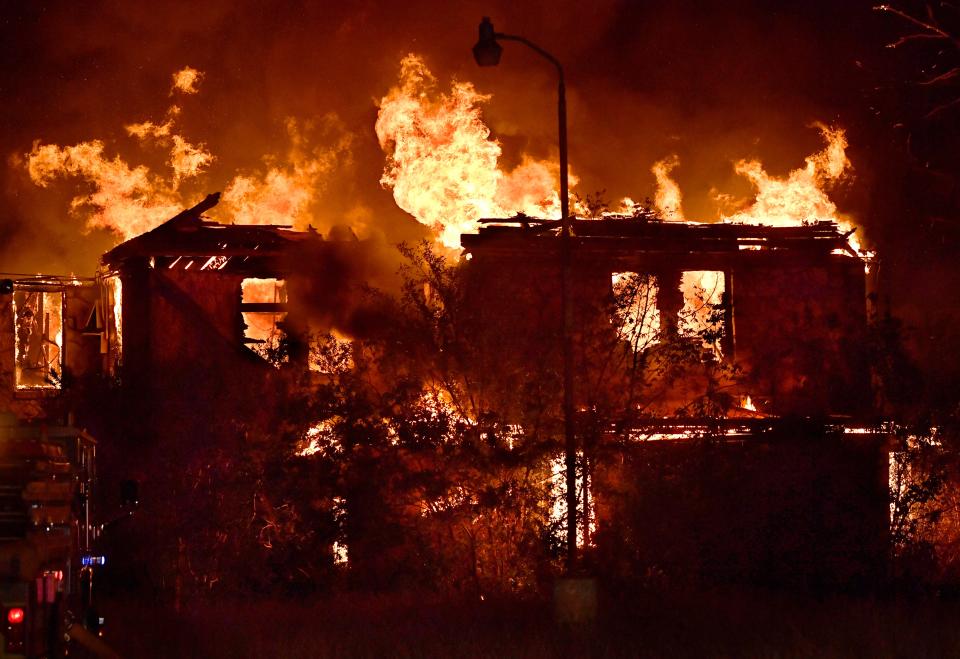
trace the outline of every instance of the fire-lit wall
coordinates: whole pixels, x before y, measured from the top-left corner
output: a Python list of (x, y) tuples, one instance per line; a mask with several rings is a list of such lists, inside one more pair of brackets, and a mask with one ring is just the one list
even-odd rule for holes
[[(882, 573), (888, 546), (887, 452), (881, 436), (847, 435), (829, 424), (871, 416), (864, 264), (860, 259), (811, 243), (744, 249), (702, 241), (643, 239), (626, 236), (585, 236), (581, 232), (573, 260), (576, 406), (601, 420), (599, 428), (579, 417), (580, 438), (591, 463), (597, 532), (592, 554), (598, 571), (617, 579), (646, 575), (812, 587), (870, 583)], [(677, 315), (685, 303), (683, 272), (708, 271), (723, 275), (723, 291), (716, 309), (724, 318), (720, 352), (703, 350), (703, 364), (690, 363), (665, 395), (647, 389), (626, 401), (631, 410), (593, 407), (599, 389), (618, 387), (614, 370), (592, 360), (582, 345), (586, 336), (601, 337), (619, 321), (611, 315), (613, 273), (642, 273), (656, 283), (657, 330), (661, 347), (667, 331), (675, 338), (682, 324)], [(552, 358), (554, 371), (559, 371), (559, 257), (550, 240), (520, 230), (494, 229), (470, 242), (470, 291), (480, 323), (493, 323), (505, 334), (500, 357), (533, 366)], [(727, 422), (756, 421), (734, 439), (721, 430), (688, 433), (668, 427), (700, 413), (683, 401), (705, 394), (727, 399)], [(647, 360), (651, 378), (663, 372), (655, 345), (636, 353), (634, 364)], [(643, 432), (643, 424), (653, 419), (668, 429)]]
[[(145, 258), (131, 260), (120, 271), (124, 299), (122, 312), (123, 348), (120, 375), (126, 398), (132, 407), (140, 409), (139, 420), (151, 419), (152, 423), (139, 423), (140, 432), (162, 433), (169, 410), (187, 410), (206, 420), (196, 428), (200, 433), (218, 424), (217, 416), (236, 421), (255, 416), (259, 410), (268, 408), (272, 388), (269, 384), (274, 368), (244, 345), (241, 311), (241, 288), (243, 274), (154, 268)], [(217, 396), (244, 383), (261, 394), (259, 405), (251, 405), (248, 396)]]
[[(682, 274), (689, 271), (721, 271), (726, 284), (724, 294), (723, 362), (738, 369), (737, 390), (750, 395), (763, 413), (782, 416), (870, 415), (872, 402), (867, 351), (866, 293), (863, 263), (858, 259), (836, 254), (783, 254), (773, 251), (740, 252), (720, 257), (713, 254), (685, 254), (677, 259), (668, 254), (605, 254), (602, 248), (574, 259), (575, 342), (592, 329), (610, 325), (611, 275), (620, 272), (652, 273), (656, 278), (661, 330), (675, 330), (684, 298), (679, 288)], [(559, 268), (555, 257), (521, 252), (497, 252), (493, 244), (489, 252), (475, 247), (470, 261), (472, 294), (480, 310), (478, 321), (503, 325), (507, 332), (545, 340), (558, 335), (560, 325)], [(578, 378), (585, 377), (586, 369), (578, 367)]]
[(832, 255), (803, 262), (791, 261), (784, 264), (769, 261), (755, 265), (735, 267), (733, 271), (733, 312), (737, 360), (745, 368), (755, 402), (769, 402), (769, 410), (777, 414), (816, 415), (827, 413), (864, 416), (871, 411), (869, 366), (866, 360), (866, 296), (863, 266), (858, 259)]

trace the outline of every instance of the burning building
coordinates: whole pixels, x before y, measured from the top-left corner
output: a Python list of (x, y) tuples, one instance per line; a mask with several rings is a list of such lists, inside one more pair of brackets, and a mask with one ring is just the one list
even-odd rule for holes
[[(217, 194), (163, 222), (180, 202), (179, 181), (200, 174), (213, 155), (169, 133), (180, 110), (171, 109), (164, 125), (149, 122), (125, 127), (132, 136), (152, 136), (171, 149), (172, 184), (144, 179), (130, 188), (136, 170), (103, 156), (102, 146), (35, 145), (26, 162), (33, 181), (42, 186), (60, 176), (84, 176), (99, 194), (73, 201), (127, 241), (103, 254), (88, 332), (100, 337), (99, 371), (114, 383), (118, 411), (111, 432), (138, 461), (134, 477), (147, 483), (161, 473), (184, 468), (216, 498), (216, 478), (237, 469), (237, 455), (259, 438), (294, 433), (297, 441), (279, 453), (308, 458), (350, 434), (382, 433), (378, 456), (402, 442), (404, 415), (425, 414), (431, 423), (451, 409), (463, 435), (504, 436), (509, 450), (526, 443), (556, 449), (561, 331), (558, 220), (560, 206), (551, 162), (526, 157), (509, 173), (498, 163), (502, 150), (479, 114), (484, 99), (469, 83), (455, 83), (449, 95), (441, 93), (422, 59), (410, 54), (401, 64), (400, 84), (381, 99), (375, 130), (388, 161), (380, 184), (446, 248), (462, 250), (447, 281), (403, 282), (402, 296), (422, 317), (398, 319), (359, 304), (363, 287), (404, 260), (340, 227), (323, 236), (307, 226), (319, 176), (337, 161), (334, 151), (293, 169), (307, 178), (266, 175), (263, 186), (240, 174), (225, 188), (222, 224), (203, 215), (220, 202)], [(824, 192), (849, 170), (844, 130), (818, 125), (826, 146), (784, 177), (770, 175), (756, 159), (734, 165), (755, 190), (755, 197), (718, 208), (719, 223), (685, 222), (679, 186), (670, 177), (680, 158), (668, 157), (654, 165), (656, 212), (624, 199), (624, 214), (594, 213), (584, 199), (574, 199), (574, 211), (591, 219), (572, 219), (571, 253), (576, 421), (585, 507), (583, 542), (616, 565), (649, 544), (639, 532), (658, 523), (641, 515), (651, 500), (683, 501), (674, 493), (644, 489), (667, 482), (684, 494), (732, 488), (710, 479), (730, 468), (742, 489), (729, 505), (765, 502), (755, 517), (694, 510), (686, 527), (705, 529), (736, 519), (766, 537), (783, 537), (779, 554), (795, 556), (781, 565), (756, 558), (763, 541), (740, 546), (715, 534), (697, 543), (680, 534), (673, 545), (691, 548), (672, 564), (704, 564), (693, 556), (712, 543), (735, 578), (751, 566), (765, 574), (816, 572), (824, 554), (857, 566), (846, 573), (868, 573), (883, 550), (886, 504), (882, 436), (866, 430), (874, 412), (866, 344), (864, 261), (849, 224)], [(417, 396), (396, 399), (352, 430), (340, 412), (329, 409), (298, 430), (283, 413), (296, 379), (320, 383), (329, 367), (316, 358), (315, 337), (335, 330), (365, 343), (375, 334), (381, 340), (372, 379), (393, 367), (398, 381), (419, 379)], [(61, 330), (66, 317), (52, 290), (37, 286), (14, 294), (16, 387), (54, 391), (70, 378)], [(262, 487), (254, 495), (264, 548), (280, 522)], [(382, 326), (410, 321), (407, 329), (428, 338), (417, 345), (383, 338)], [(700, 464), (707, 474), (685, 471), (703, 445), (720, 453)], [(342, 509), (377, 498), (357, 486)], [(350, 554), (354, 563), (378, 551), (372, 542), (364, 552), (353, 538)], [(839, 499), (848, 503), (843, 516), (819, 514)], [(681, 519), (680, 511), (659, 505), (655, 518)], [(819, 518), (831, 518), (851, 535), (822, 527)], [(643, 559), (648, 566), (669, 563), (653, 551)], [(472, 497), (456, 495), (456, 506), (469, 507)], [(420, 453), (421, 473), (435, 463)]]
[[(661, 221), (655, 214), (637, 214), (571, 222), (577, 424), (582, 450), (579, 468), (596, 492), (583, 494), (583, 536), (592, 536), (599, 570), (622, 575), (648, 569), (726, 579), (782, 583), (869, 582), (882, 574), (889, 520), (886, 435), (876, 429), (868, 359), (864, 261), (835, 223), (826, 221), (791, 227), (733, 223), (706, 224)], [(501, 359), (522, 361), (539, 345), (559, 342), (559, 336), (543, 328), (560, 326), (558, 222), (522, 217), (486, 220), (478, 233), (462, 237), (479, 320), (534, 339), (531, 344), (503, 342)], [(512, 345), (520, 345), (519, 354), (507, 355)]]
[[(870, 428), (873, 415), (869, 369), (863, 349), (867, 333), (864, 262), (835, 223), (826, 221), (788, 228), (754, 224), (669, 222), (647, 211), (572, 221), (577, 421), (585, 514), (582, 540), (602, 570), (625, 575), (650, 568), (724, 578), (780, 582), (869, 579), (882, 569), (888, 522), (885, 437)], [(344, 299), (338, 263), (368, 259), (370, 247), (347, 233), (325, 239), (315, 232), (270, 225), (226, 225), (203, 218), (219, 198), (215, 195), (104, 254), (97, 282), (17, 281), (6, 309), (10, 337), (8, 394), (26, 402), (56, 392), (79, 373), (94, 371), (118, 377), (124, 450), (184, 459), (196, 441), (213, 446), (268, 423), (282, 406), (290, 374), (323, 370), (310, 357), (319, 299)], [(545, 388), (545, 400), (557, 402), (551, 379), (559, 352), (558, 222), (521, 216), (481, 221), (481, 230), (461, 237), (467, 331), (481, 350), (495, 346), (497, 361), (485, 375), (498, 381), (506, 364), (515, 378), (490, 384), (519, 392), (501, 411), (505, 422), (524, 424), (522, 400), (531, 387)], [(350, 548), (353, 563), (379, 552), (369, 541)], [(157, 477), (146, 464), (132, 476), (149, 483)], [(483, 417), (482, 406), (468, 416)]]
[[(716, 343), (718, 357), (740, 364), (745, 376), (738, 385), (760, 413), (779, 416), (863, 416), (871, 412), (870, 380), (861, 349), (866, 330), (866, 294), (863, 262), (832, 221), (790, 228), (747, 224), (664, 222), (646, 217), (608, 216), (599, 220), (575, 220), (573, 255), (577, 297), (584, 323), (592, 319), (587, 308), (610, 300), (625, 276), (632, 274), (644, 278), (644, 294), (650, 297), (633, 322), (643, 325), (640, 350), (662, 333), (691, 335), (714, 324), (709, 342)], [(544, 305), (557, 304), (555, 289), (558, 256), (557, 223), (520, 218), (512, 220), (488, 220), (478, 234), (462, 236), (471, 272), (496, 294), (482, 303), (500, 315), (508, 313), (506, 303), (497, 308), (497, 300), (510, 300), (519, 295), (539, 297)], [(521, 311), (516, 327), (523, 328), (527, 314)]]
[(156, 390), (167, 391), (171, 378), (184, 378), (187, 383), (199, 373), (218, 374), (227, 379), (257, 383), (257, 404), (240, 403), (232, 419), (269, 408), (280, 366), (322, 370), (310, 357), (310, 334), (330, 327), (317, 328), (315, 311), (334, 287), (336, 265), (346, 259), (362, 263), (366, 246), (348, 230), (327, 240), (315, 231), (297, 231), (282, 225), (226, 225), (207, 219), (201, 214), (218, 203), (219, 193), (186, 210), (156, 228), (119, 245), (102, 256), (101, 280), (111, 302), (107, 335), (110, 368), (120, 376), (124, 391), (134, 392), (131, 398), (147, 406), (143, 413), (150, 414), (166, 400)]

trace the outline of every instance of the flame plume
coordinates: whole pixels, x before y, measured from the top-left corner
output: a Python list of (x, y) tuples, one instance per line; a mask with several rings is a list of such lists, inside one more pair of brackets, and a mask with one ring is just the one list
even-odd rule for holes
[(775, 226), (795, 226), (803, 221), (828, 220), (843, 222), (838, 216), (836, 207), (823, 188), (841, 180), (852, 166), (845, 152), (847, 142), (844, 130), (816, 124), (827, 144), (823, 150), (806, 158), (804, 167), (791, 171), (786, 178), (777, 178), (769, 175), (759, 160), (740, 160), (734, 165), (737, 173), (749, 179), (757, 191), (755, 200), (749, 207), (723, 218), (726, 222), (760, 223)]
[[(202, 144), (195, 145), (174, 131), (181, 110), (176, 104), (168, 109), (163, 123), (157, 124), (150, 120), (125, 126), (126, 132), (142, 144), (157, 144), (169, 150), (167, 163), (173, 172), (169, 178), (153, 173), (145, 165), (131, 166), (118, 155), (112, 158), (105, 155), (105, 143), (100, 140), (93, 140), (66, 147), (36, 142), (27, 157), (27, 169), (32, 181), (39, 186), (46, 187), (57, 177), (81, 178), (91, 184), (93, 191), (88, 194), (74, 197), (71, 203), (71, 211), (74, 215), (87, 213), (86, 227), (90, 229), (101, 228), (111, 230), (126, 240), (151, 229), (178, 213), (185, 204), (178, 188), (183, 181), (200, 175), (215, 158)], [(187, 67), (173, 75), (174, 87), (171, 92), (195, 93), (202, 74), (193, 68)]]
[(182, 204), (174, 188), (142, 166), (132, 168), (118, 156), (112, 159), (104, 155), (105, 144), (99, 139), (66, 147), (35, 143), (28, 157), (27, 169), (31, 178), (38, 186), (46, 187), (58, 176), (82, 178), (92, 184), (93, 190), (90, 194), (77, 196), (71, 202), (71, 212), (77, 214), (88, 208), (87, 227), (110, 229), (126, 239), (153, 228), (180, 211)]
[(459, 234), (478, 230), (477, 220), (482, 217), (509, 216), (519, 212), (542, 217), (559, 217), (560, 204), (556, 187), (557, 165), (525, 157), (520, 165), (507, 175), (497, 167), (502, 148), (490, 135), (490, 130), (481, 119), (480, 105), (491, 97), (480, 93), (469, 82), (454, 82), (449, 93), (438, 92), (436, 79), (419, 56), (411, 54), (402, 60), (399, 84), (382, 99), (375, 128), (381, 147), (389, 154), (381, 183), (392, 190), (397, 204), (420, 222), (434, 229), (440, 242), (451, 248), (459, 248)]
[(657, 186), (655, 194), (654, 203), (665, 219), (672, 221), (683, 221), (684, 217), (681, 206), (682, 196), (679, 186), (670, 175), (671, 171), (679, 165), (679, 158), (675, 154), (656, 162), (650, 170), (656, 176)]
[[(748, 208), (728, 216), (722, 216), (723, 221), (765, 224), (775, 226), (795, 226), (809, 221), (828, 220), (836, 222), (842, 231), (848, 232), (855, 228), (853, 224), (838, 213), (836, 206), (827, 195), (825, 189), (849, 176), (852, 165), (846, 155), (847, 142), (845, 132), (842, 128), (832, 128), (821, 123), (816, 123), (826, 143), (824, 149), (806, 158), (804, 167), (791, 171), (786, 178), (777, 178), (769, 175), (758, 160), (740, 160), (735, 165), (736, 171), (750, 180), (757, 190), (756, 198)], [(852, 234), (848, 240), (852, 248), (863, 255), (867, 255), (856, 236)]]

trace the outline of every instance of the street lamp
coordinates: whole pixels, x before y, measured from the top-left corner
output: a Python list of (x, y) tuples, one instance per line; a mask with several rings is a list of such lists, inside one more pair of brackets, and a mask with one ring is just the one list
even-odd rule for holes
[(524, 37), (496, 32), (488, 16), (483, 18), (479, 26), (479, 40), (473, 48), (474, 58), (479, 66), (497, 66), (503, 49), (498, 40), (517, 41), (529, 47), (554, 65), (558, 75), (558, 110), (561, 218), (560, 248), (563, 366), (563, 409), (565, 440), (566, 497), (568, 514), (567, 523), (567, 544), (566, 571), (569, 576), (575, 572), (577, 560), (577, 517), (578, 499), (576, 489), (576, 443), (574, 417), (573, 347), (572, 343), (573, 309), (571, 297), (571, 246), (569, 204), (565, 84), (562, 66), (554, 56)]

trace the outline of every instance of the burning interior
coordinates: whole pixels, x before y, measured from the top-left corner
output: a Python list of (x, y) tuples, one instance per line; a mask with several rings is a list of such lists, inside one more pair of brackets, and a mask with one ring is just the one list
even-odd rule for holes
[[(822, 222), (796, 227), (772, 227), (760, 225), (675, 223), (623, 216), (610, 216), (597, 220), (574, 221), (576, 294), (581, 329), (606, 310), (602, 303), (618, 298), (615, 321), (619, 333), (636, 353), (649, 349), (666, 337), (683, 337), (710, 352), (709, 363), (739, 364), (744, 374), (726, 390), (733, 398), (750, 399), (758, 412), (774, 416), (804, 415), (809, 416), (847, 415), (852, 418), (869, 414), (872, 403), (868, 369), (860, 349), (866, 330), (866, 294), (863, 262), (834, 222)], [(556, 222), (520, 218), (512, 220), (486, 220), (479, 234), (463, 236), (464, 248), (471, 258), (467, 266), (493, 295), (481, 293), (480, 306), (499, 316), (511, 316), (518, 331), (533, 331), (531, 318), (500, 303), (532, 283), (544, 304), (558, 304), (555, 294), (547, 290), (551, 259), (557, 260)], [(673, 416), (683, 401), (664, 400), (660, 415)]]
[(17, 389), (60, 389), (63, 367), (63, 329), (64, 295), (62, 289), (37, 284), (18, 284), (14, 289), (12, 302), (16, 328), (15, 333), (16, 357), (15, 380)]

